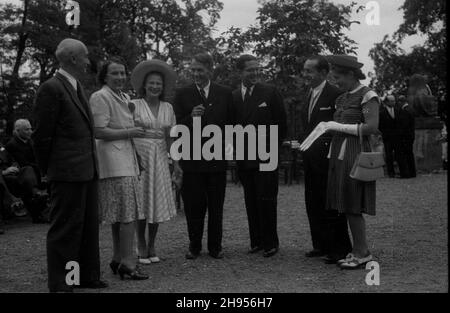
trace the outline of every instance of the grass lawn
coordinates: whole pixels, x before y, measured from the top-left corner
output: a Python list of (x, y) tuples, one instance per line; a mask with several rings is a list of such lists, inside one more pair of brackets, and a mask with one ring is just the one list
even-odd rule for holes
[[(312, 248), (304, 202), (304, 186), (296, 184), (288, 186), (281, 183), (278, 200), (278, 230), (280, 242), (280, 252), (272, 258), (263, 258), (262, 254), (250, 255), (246, 253), (249, 244), (247, 220), (244, 205), (242, 187), (230, 183), (227, 187), (224, 214), (223, 243), (225, 258), (221, 260), (212, 259), (205, 252), (196, 260), (186, 260), (184, 256), (188, 243), (185, 217), (182, 212), (174, 219), (161, 225), (157, 240), (157, 251), (163, 262), (144, 266), (151, 278), (145, 281), (122, 281), (111, 273), (108, 266), (112, 251), (110, 227), (101, 225), (100, 243), (103, 278), (110, 283), (110, 287), (100, 292), (147, 292), (151, 293), (192, 292), (206, 293), (211, 292), (281, 292), (448, 292), (447, 172), (429, 175), (421, 175), (413, 179), (382, 179), (377, 184), (377, 216), (366, 218), (370, 249), (380, 265), (380, 286), (369, 286), (364, 282), (368, 270), (342, 271), (334, 265), (326, 265), (319, 259), (307, 259), (303, 254)], [(27, 220), (20, 220), (6, 225), (6, 234), (0, 236), (0, 292), (47, 292), (45, 241), (48, 225), (33, 225)]]

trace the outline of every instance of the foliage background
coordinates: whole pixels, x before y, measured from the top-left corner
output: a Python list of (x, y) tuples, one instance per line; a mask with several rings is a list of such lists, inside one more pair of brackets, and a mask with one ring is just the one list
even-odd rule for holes
[[(89, 94), (99, 88), (95, 78), (97, 64), (113, 55), (119, 55), (127, 61), (129, 71), (141, 60), (156, 58), (162, 59), (172, 64), (179, 74), (178, 86), (189, 82), (189, 76), (186, 66), (196, 52), (206, 51), (212, 54), (216, 62), (215, 79), (219, 82), (235, 88), (240, 81), (234, 66), (235, 58), (243, 53), (253, 53), (262, 59), (266, 80), (276, 85), (283, 93), (288, 114), (289, 138), (298, 138), (302, 131), (299, 115), (300, 108), (305, 105), (306, 89), (301, 76), (301, 68), (306, 58), (313, 54), (355, 53), (356, 43), (345, 35), (353, 22), (349, 18), (352, 11), (362, 9), (355, 2), (349, 5), (335, 4), (327, 0), (272, 0), (260, 1), (256, 24), (245, 30), (231, 26), (228, 30), (217, 36), (212, 35), (223, 8), (223, 2), (216, 0), (78, 0), (81, 10), (80, 27), (68, 26), (65, 21), (67, 0), (22, 0), (20, 5), (0, 4), (0, 48), (1, 64), (0, 109), (0, 128), (3, 137), (10, 134), (14, 120), (20, 117), (32, 118), (31, 113), (34, 95), (39, 85), (53, 75), (59, 66), (53, 55), (56, 47), (63, 38), (70, 37), (80, 39), (88, 46), (92, 65), (92, 73), (82, 82)], [(415, 72), (426, 74), (432, 88), (445, 103), (446, 96), (446, 4), (444, 0), (425, 1), (415, 0), (405, 0), (403, 7), (404, 22), (391, 38), (387, 36), (371, 50), (370, 55), (375, 63), (375, 71), (370, 84), (380, 93), (404, 93), (407, 87), (407, 78)], [(424, 45), (415, 47), (410, 53), (405, 53), (399, 46), (404, 38), (414, 34), (425, 34), (428, 39)], [(129, 85), (129, 92), (134, 93)]]

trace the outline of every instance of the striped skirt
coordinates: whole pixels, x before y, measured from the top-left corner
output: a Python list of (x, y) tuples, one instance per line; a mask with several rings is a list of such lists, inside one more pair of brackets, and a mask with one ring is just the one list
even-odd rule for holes
[(146, 217), (148, 223), (158, 223), (167, 221), (176, 216), (176, 207), (175, 198), (172, 187), (172, 182), (169, 164), (167, 149), (165, 140), (160, 139), (134, 138), (135, 145), (145, 169), (140, 175), (141, 199), (144, 209)]
[[(349, 135), (348, 136), (339, 134), (334, 136), (330, 145), (329, 158), (328, 182), (327, 191), (327, 203), (326, 208), (329, 210), (336, 210), (342, 213), (352, 213), (357, 214), (364, 213), (370, 215), (375, 215), (376, 199), (376, 187), (375, 182), (364, 182), (354, 179), (349, 176), (354, 163), (358, 154), (360, 153), (361, 149), (358, 137)], [(367, 138), (364, 138), (363, 144), (365, 151), (370, 151), (370, 145)]]

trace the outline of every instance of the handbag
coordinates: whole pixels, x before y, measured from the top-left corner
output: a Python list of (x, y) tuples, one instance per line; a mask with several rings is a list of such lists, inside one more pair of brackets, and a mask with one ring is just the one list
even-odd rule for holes
[(374, 181), (380, 178), (384, 177), (384, 171), (383, 167), (385, 164), (384, 157), (382, 152), (364, 152), (363, 143), (362, 129), (362, 125), (358, 125), (358, 131), (359, 139), (361, 147), (361, 151), (356, 158), (354, 164), (350, 173), (350, 177), (357, 180), (361, 181), (366, 182)]

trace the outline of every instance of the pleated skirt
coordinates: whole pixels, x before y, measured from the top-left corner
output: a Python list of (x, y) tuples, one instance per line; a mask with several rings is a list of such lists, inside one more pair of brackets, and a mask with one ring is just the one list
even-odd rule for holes
[[(375, 215), (376, 201), (376, 185), (375, 181), (371, 182), (363, 182), (350, 177), (350, 173), (356, 159), (361, 150), (359, 138), (351, 135), (347, 136), (339, 134), (334, 136), (330, 145), (329, 158), (328, 182), (327, 189), (327, 201), (326, 208), (329, 210), (336, 210), (342, 213), (346, 213)], [(365, 151), (370, 151), (370, 145), (368, 139), (364, 138), (363, 143)]]
[(148, 223), (158, 223), (167, 221), (176, 216), (176, 206), (169, 164), (167, 149), (165, 140), (159, 139), (139, 138), (135, 138), (135, 145), (145, 169), (140, 176), (140, 188), (141, 202), (144, 208), (145, 216)]

